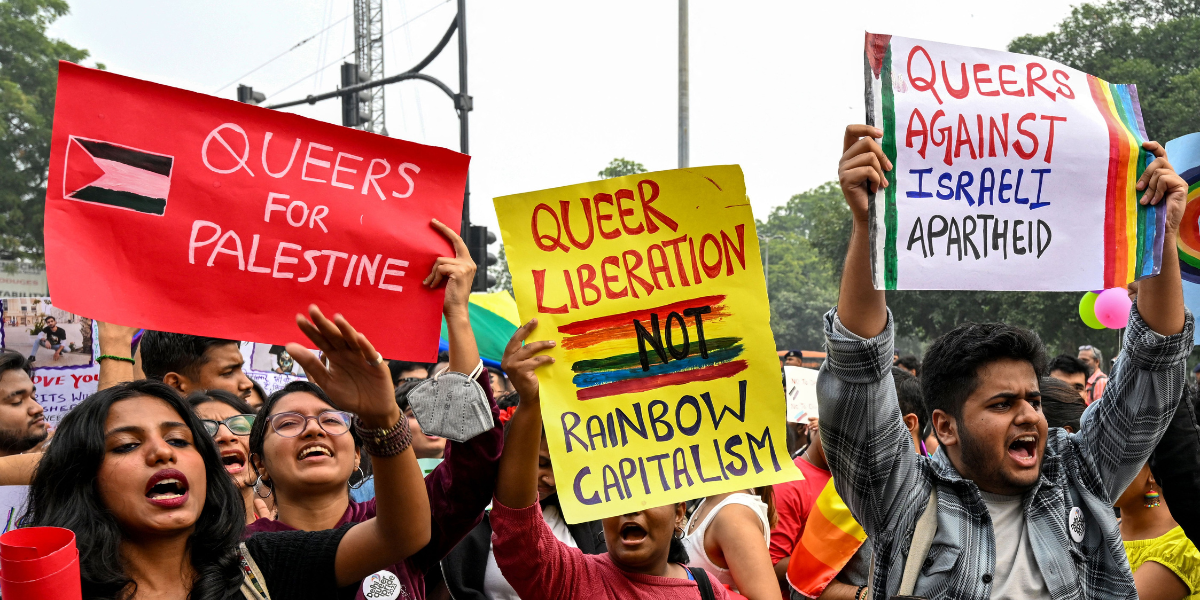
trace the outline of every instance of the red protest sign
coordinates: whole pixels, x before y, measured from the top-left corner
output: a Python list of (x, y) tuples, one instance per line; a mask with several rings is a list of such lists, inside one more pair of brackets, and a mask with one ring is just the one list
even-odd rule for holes
[(167, 331), (279, 344), (300, 339), (292, 318), (310, 303), (344, 314), (389, 359), (432, 361), (436, 353), (443, 293), (420, 285), (438, 255), (454, 256), (452, 247), (429, 223), (433, 217), (454, 227), (459, 223), (469, 157), (449, 150), (412, 143), (60, 62), (45, 218), (47, 276), (56, 306), (100, 320)]

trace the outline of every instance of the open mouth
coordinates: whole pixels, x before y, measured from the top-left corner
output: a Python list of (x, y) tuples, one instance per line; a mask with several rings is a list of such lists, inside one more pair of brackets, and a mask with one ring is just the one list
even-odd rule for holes
[(223, 451), (220, 458), (227, 472), (231, 474), (241, 473), (245, 470), (246, 460), (245, 456), (240, 450), (232, 449)]
[(150, 502), (159, 506), (167, 508), (177, 508), (185, 503), (188, 493), (188, 484), (186, 476), (180, 471), (173, 469), (164, 469), (154, 474), (147, 483), (145, 495)]
[(637, 545), (646, 540), (648, 534), (646, 530), (637, 523), (631, 521), (621, 525), (619, 532), (623, 544), (628, 545)]
[(317, 443), (304, 446), (297, 455), (297, 460), (301, 461), (312, 460), (321, 460), (325, 458), (332, 458), (334, 454), (331, 448), (323, 444)]
[(1036, 463), (1037, 443), (1037, 435), (1027, 434), (1016, 438), (1009, 444), (1008, 449), (1009, 456), (1020, 465), (1025, 466), (1032, 466)]

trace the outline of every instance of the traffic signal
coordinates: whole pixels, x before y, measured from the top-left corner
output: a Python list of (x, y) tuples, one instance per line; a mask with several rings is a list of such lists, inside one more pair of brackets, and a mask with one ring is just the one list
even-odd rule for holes
[(472, 292), (486, 292), (496, 284), (496, 277), (488, 273), (488, 267), (497, 264), (498, 260), (496, 256), (488, 252), (488, 246), (496, 241), (496, 236), (484, 226), (470, 225), (465, 241), (469, 249), (471, 258), (477, 264), (477, 269), (472, 287)]
[[(342, 117), (343, 125), (349, 127), (357, 127), (370, 122), (371, 118), (369, 110), (370, 92), (366, 90), (362, 90), (356, 93), (342, 95)], [(341, 68), (341, 84), (343, 89), (369, 81), (369, 75), (353, 63), (342, 63)]]
[(266, 100), (266, 96), (261, 92), (255, 92), (251, 86), (239, 84), (237, 91), (237, 98), (238, 102), (247, 103), (255, 105), (260, 104)]

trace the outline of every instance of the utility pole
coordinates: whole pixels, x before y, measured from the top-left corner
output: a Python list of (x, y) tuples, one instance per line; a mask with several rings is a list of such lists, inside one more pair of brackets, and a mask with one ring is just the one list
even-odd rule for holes
[[(380, 79), (384, 76), (383, 25), (383, 0), (354, 0), (355, 62), (360, 70), (367, 78), (356, 83), (363, 83)], [(384, 100), (384, 86), (379, 86), (364, 91), (369, 98), (365, 99), (363, 110), (366, 120), (358, 124), (363, 130), (386, 135)]]
[[(458, 12), (457, 16), (459, 68), (459, 94), (456, 100), (460, 121), (460, 152), (469, 156), (469, 137), (468, 116), (472, 108), (472, 100), (468, 93), (466, 19), (465, 0), (457, 0)], [(464, 189), (461, 233), (469, 231), (470, 220), (469, 191), (469, 173)]]
[(678, 39), (679, 43), (678, 58), (679, 63), (678, 86), (678, 168), (685, 168), (689, 166), (689, 94), (688, 57), (688, 0), (679, 0), (679, 28)]

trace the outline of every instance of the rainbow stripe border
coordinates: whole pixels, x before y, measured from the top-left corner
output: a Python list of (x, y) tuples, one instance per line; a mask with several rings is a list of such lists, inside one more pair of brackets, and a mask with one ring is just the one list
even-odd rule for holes
[(1108, 127), (1109, 147), (1109, 163), (1105, 202), (1104, 288), (1125, 286), (1131, 281), (1158, 274), (1161, 268), (1166, 212), (1162, 207), (1139, 205), (1143, 193), (1136, 190), (1136, 183), (1154, 156), (1140, 147), (1147, 139), (1135, 85), (1109, 83), (1088, 74), (1089, 91)]

